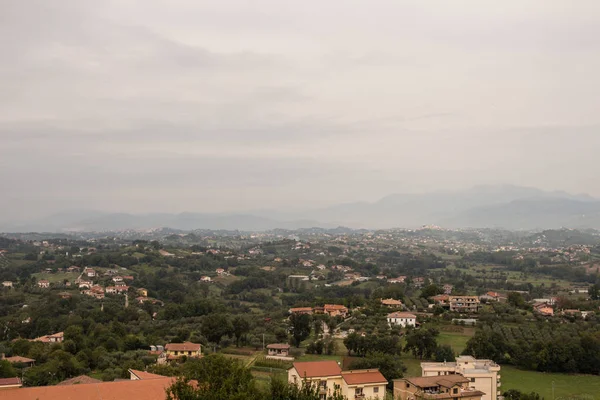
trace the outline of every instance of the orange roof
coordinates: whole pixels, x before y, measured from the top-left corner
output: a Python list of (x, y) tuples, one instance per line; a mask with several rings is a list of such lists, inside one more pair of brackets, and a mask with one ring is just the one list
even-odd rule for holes
[[(4, 386), (21, 385), (22, 383), (19, 377), (13, 377), (11, 378), (0, 378), (0, 387)], [(1, 393), (5, 393), (4, 389)]]
[(402, 312), (395, 312), (387, 315), (388, 318), (409, 318), (416, 319), (416, 315), (410, 313)]
[(19, 356), (11, 356), (13, 357), (9, 357), (3, 358), (7, 361), (11, 363), (31, 363), (36, 361), (33, 359), (23, 357)]
[(311, 311), (311, 313), (313, 309), (310, 307), (299, 307), (295, 308), (291, 308), (289, 311), (292, 313), (297, 312), (302, 312)]
[(329, 304), (325, 304), (324, 307), (325, 310), (347, 310), (347, 307), (343, 306), (344, 305)]
[(293, 363), (293, 368), (295, 368), (301, 378), (310, 378), (317, 377), (336, 376), (341, 375), (341, 369), (337, 362), (333, 361), (315, 361), (313, 362), (297, 362)]
[(381, 302), (382, 304), (387, 305), (402, 305), (402, 302), (398, 300), (393, 299), (389, 298), (391, 299), (382, 299)]
[(387, 380), (385, 378), (378, 369), (373, 370), (359, 370), (343, 371), (342, 376), (344, 380), (348, 385), (367, 384), (379, 383), (382, 384), (387, 384)]
[(154, 379), (160, 379), (165, 378), (164, 376), (150, 373), (143, 371), (129, 369), (130, 374), (131, 374), (141, 380)]
[(171, 343), (167, 344), (166, 343), (165, 350), (170, 351), (199, 351), (202, 345), (189, 342), (185, 342), (183, 343)]
[(108, 382), (58, 386), (49, 386), (25, 388), (19, 388), (2, 390), (1, 395), (2, 400), (79, 400), (83, 399), (88, 400), (129, 400), (133, 399), (156, 400), (164, 400), (166, 396), (165, 389), (175, 381), (175, 378), (169, 378), (165, 377), (161, 379), (137, 380), (130, 380), (115, 382)]

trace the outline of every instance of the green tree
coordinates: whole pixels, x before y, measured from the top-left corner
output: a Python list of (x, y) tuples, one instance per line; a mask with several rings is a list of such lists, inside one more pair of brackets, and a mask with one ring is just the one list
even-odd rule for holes
[(494, 331), (481, 329), (476, 331), (475, 335), (468, 341), (463, 354), (472, 356), (476, 358), (482, 358), (494, 360), (496, 362), (502, 362), (504, 359), (504, 355), (507, 349), (507, 346), (502, 335), (499, 333)]
[(447, 361), (450, 362), (455, 361), (455, 355), (453, 350), (451, 346), (449, 345), (441, 345), (439, 346), (438, 346), (435, 352), (435, 360), (438, 362), (443, 362)]
[(413, 330), (406, 334), (406, 343), (404, 349), (405, 352), (412, 352), (414, 356), (420, 359), (429, 359), (434, 355), (438, 347), (436, 339), (440, 332), (433, 328), (429, 328), (427, 329)]
[(358, 359), (352, 362), (349, 369), (378, 369), (388, 381), (388, 386), (391, 390), (393, 387), (393, 380), (395, 379), (402, 378), (406, 368), (399, 357), (393, 355), (377, 352), (379, 353), (369, 353), (366, 357)]
[(226, 315), (222, 314), (211, 314), (203, 318), (201, 330), (202, 334), (211, 342), (218, 344), (223, 336), (233, 336), (233, 327), (229, 319)]
[(236, 316), (233, 320), (232, 324), (233, 326), (233, 333), (235, 337), (236, 341), (236, 346), (239, 347), (241, 339), (246, 336), (250, 329), (250, 324), (248, 320), (243, 316)]
[(6, 360), (0, 360), (0, 378), (9, 378), (18, 376), (16, 371), (10, 362)]
[(310, 335), (311, 329), (311, 316), (306, 314), (292, 314), (289, 319), (291, 327), (291, 332), (295, 346), (299, 347), (301, 342), (306, 339)]
[(442, 293), (444, 293), (443, 289), (438, 286), (434, 284), (432, 284), (422, 289), (421, 293), (421, 297), (426, 298), (432, 297)]
[(521, 293), (517, 292), (510, 292), (508, 295), (508, 303), (515, 307), (516, 308), (523, 308), (526, 306), (526, 302)]

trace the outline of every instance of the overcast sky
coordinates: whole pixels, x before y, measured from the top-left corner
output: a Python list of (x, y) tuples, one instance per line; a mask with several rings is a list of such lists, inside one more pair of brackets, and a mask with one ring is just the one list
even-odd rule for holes
[(0, 219), (42, 215), (69, 209), (139, 212), (219, 211), (310, 207), (360, 200), (375, 200), (387, 194), (464, 188), (477, 184), (506, 183), (600, 195), (600, 0), (411, 1), (352, 0), (211, 0), (0, 0)]

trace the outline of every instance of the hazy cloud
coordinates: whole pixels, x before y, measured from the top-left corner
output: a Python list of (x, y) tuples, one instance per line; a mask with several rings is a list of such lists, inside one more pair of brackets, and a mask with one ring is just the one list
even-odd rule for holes
[(510, 183), (600, 195), (594, 159), (600, 144), (600, 77), (600, 4), (596, 1), (529, 0), (492, 3), (469, 0), (448, 2), (383, 0), (374, 2), (354, 0), (287, 2), (273, 0), (212, 2), (185, 0), (35, 1), (0, 1), (0, 180), (5, 190), (0, 198), (0, 220), (76, 208), (91, 208), (112, 211), (222, 211), (274, 207), (282, 209), (378, 198), (389, 193), (453, 188), (482, 183)]

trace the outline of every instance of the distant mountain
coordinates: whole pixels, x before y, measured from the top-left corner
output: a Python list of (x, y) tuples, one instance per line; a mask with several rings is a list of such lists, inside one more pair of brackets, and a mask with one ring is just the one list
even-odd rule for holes
[(166, 227), (182, 230), (208, 229), (221, 230), (263, 231), (277, 229), (306, 229), (316, 227), (329, 229), (341, 226), (370, 229), (402, 227), (411, 228), (432, 224), (452, 228), (478, 228), (493, 227), (509, 229), (547, 229), (564, 227), (573, 228), (600, 228), (600, 200), (585, 194), (574, 195), (560, 191), (549, 192), (533, 188), (506, 185), (500, 186), (488, 186), (483, 185), (464, 190), (437, 192), (418, 194), (392, 194), (372, 203), (362, 202), (340, 204), (324, 208), (291, 212), (270, 210), (232, 214), (187, 213), (175, 214), (156, 213), (146, 214), (109, 213), (78, 211), (54, 215), (44, 219), (16, 224), (0, 224), (0, 231), (11, 232), (44, 231), (53, 232), (76, 231), (105, 231), (135, 229), (146, 229)]

